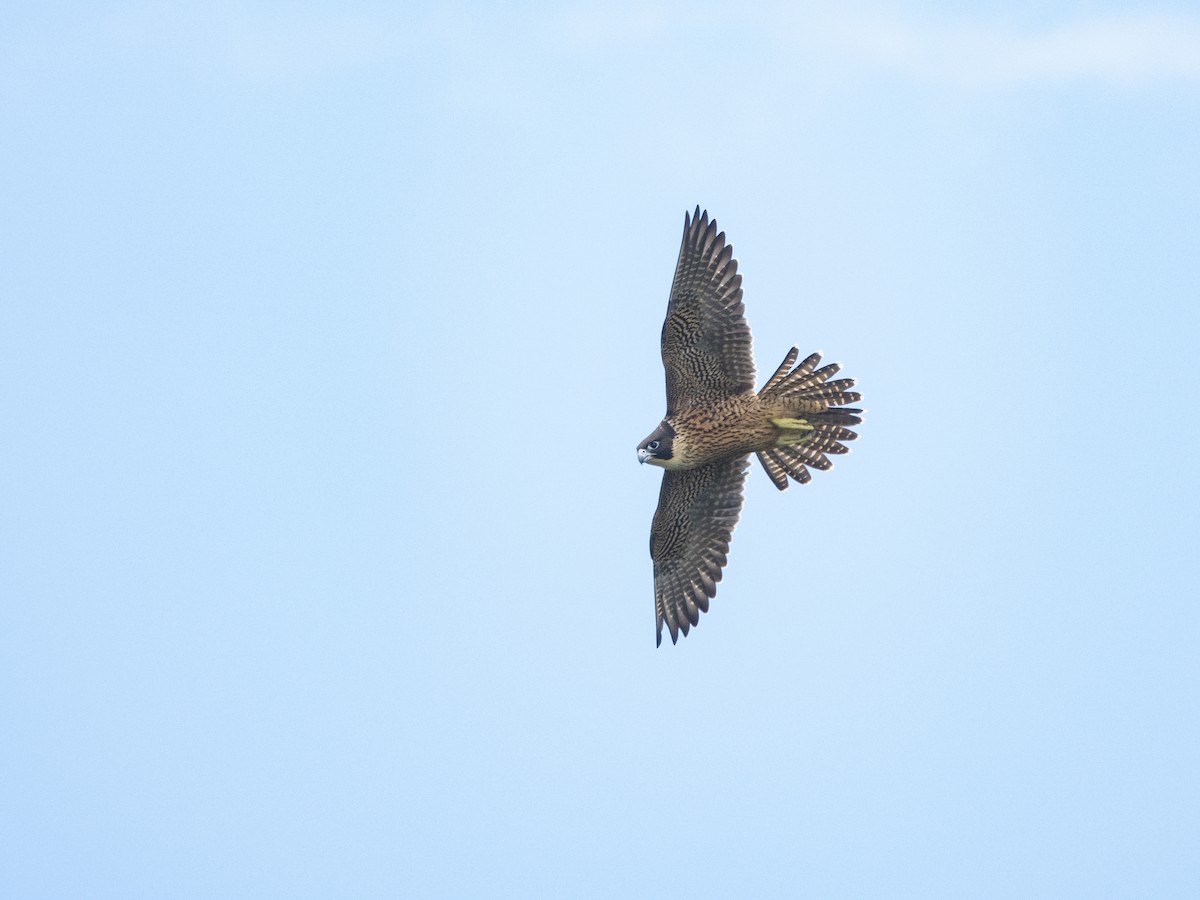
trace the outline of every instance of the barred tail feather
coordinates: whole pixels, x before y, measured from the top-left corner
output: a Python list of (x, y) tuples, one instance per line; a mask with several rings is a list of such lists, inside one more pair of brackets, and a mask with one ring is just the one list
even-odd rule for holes
[(777, 389), (778, 394), (787, 394), (802, 390), (825, 382), (842, 368), (839, 363), (832, 363), (807, 373), (798, 369), (782, 380)]
[(776, 457), (774, 449), (755, 453), (762, 467), (779, 491), (785, 490), (788, 486), (788, 473), (781, 462)]
[[(863, 409), (843, 408), (841, 409), (830, 409), (821, 413), (820, 418), (821, 422), (826, 425), (849, 426), (861, 424)], [(856, 434), (852, 432), (853, 437), (842, 437), (841, 440), (852, 440), (857, 438)]]
[(759, 393), (764, 394), (771, 392), (788, 374), (799, 353), (798, 348), (793, 347), (765, 385)]
[(843, 405), (849, 402), (856, 402), (861, 399), (861, 395), (848, 390), (855, 386), (855, 380), (846, 378), (808, 387), (803, 389), (783, 392), (780, 396), (790, 398), (809, 400), (828, 400), (833, 405)]
[(856, 382), (851, 378), (831, 379), (842, 369), (836, 362), (819, 367), (822, 354), (814, 353), (789, 371), (799, 353), (793, 347), (779, 367), (759, 392), (759, 396), (783, 417), (802, 418), (812, 429), (804, 440), (798, 440), (794, 429), (776, 446), (756, 453), (760, 463), (777, 488), (784, 491), (791, 479), (803, 484), (811, 480), (810, 468), (828, 471), (833, 465), (828, 456), (849, 453), (844, 443), (858, 439), (851, 427), (861, 423), (862, 409), (844, 407), (861, 399), (861, 394), (852, 390)]
[(758, 452), (757, 456), (775, 485), (780, 490), (786, 490), (789, 476), (803, 485), (811, 480), (811, 475), (802, 461), (792, 453), (793, 448), (781, 447)]

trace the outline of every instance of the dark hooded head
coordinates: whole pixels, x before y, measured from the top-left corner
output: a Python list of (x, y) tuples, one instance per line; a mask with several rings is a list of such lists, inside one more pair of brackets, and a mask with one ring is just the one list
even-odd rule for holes
[(672, 444), (676, 431), (664, 420), (637, 448), (638, 458), (641, 463), (650, 463), (664, 466), (673, 457)]

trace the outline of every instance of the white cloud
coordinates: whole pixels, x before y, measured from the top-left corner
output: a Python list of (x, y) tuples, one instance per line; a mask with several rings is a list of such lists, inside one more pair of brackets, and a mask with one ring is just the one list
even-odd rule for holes
[(996, 24), (915, 22), (880, 16), (840, 16), (803, 24), (808, 39), (820, 38), (826, 49), (873, 65), (922, 77), (976, 85), (1089, 80), (1131, 85), (1159, 81), (1200, 81), (1200, 18), (1142, 13), (1069, 22), (1041, 31), (1022, 31)]
[(710, 3), (681, 5), (670, 0), (576, 3), (540, 16), (487, 13), (454, 4), (425, 14), (375, 8), (364, 10), (249, 6), (222, 0), (198, 7), (137, 0), (66, 29), (0, 45), (0, 72), (78, 70), (144, 54), (253, 82), (305, 81), (399, 65), (435, 64), (453, 56), (468, 68), (481, 57), (497, 58), (543, 48), (591, 54), (613, 54), (631, 47), (690, 47), (707, 36), (736, 41), (736, 50), (782, 54), (781, 68), (799, 67), (837, 77), (866, 70), (970, 87), (1079, 82), (1137, 86), (1168, 82), (1200, 84), (1200, 15), (1140, 12), (1068, 21), (1040, 30), (975, 19), (950, 20), (853, 11), (823, 12), (771, 3), (734, 8)]
[(148, 61), (252, 83), (291, 83), (362, 72), (424, 56), (453, 43), (462, 30), (445, 16), (411, 17), (387, 10), (293, 9), (221, 2), (188, 6), (145, 0), (79, 17), (66, 26), (0, 40), (0, 75), (17, 76), (102, 69)]
[(1200, 16), (1142, 10), (1128, 14), (1081, 18), (1038, 29), (975, 18), (927, 18), (841, 9), (835, 12), (771, 3), (733, 8), (706, 4), (682, 6), (668, 0), (627, 3), (606, 2), (568, 6), (550, 16), (543, 31), (548, 41), (592, 52), (657, 43), (685, 43), (708, 32), (728, 33), (739, 42), (759, 40), (785, 49), (790, 61), (811, 69), (826, 67), (845, 71), (845, 67), (882, 69), (920, 78), (975, 86), (1077, 81), (1136, 84), (1166, 81), (1200, 82)]

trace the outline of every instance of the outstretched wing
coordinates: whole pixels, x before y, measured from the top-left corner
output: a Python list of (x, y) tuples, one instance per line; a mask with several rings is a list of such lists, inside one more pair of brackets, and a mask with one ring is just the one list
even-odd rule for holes
[(748, 455), (693, 469), (665, 471), (650, 539), (650, 551), (653, 562), (657, 624), (657, 644), (661, 644), (663, 624), (667, 623), (673, 644), (681, 631), (687, 636), (690, 626), (698, 625), (700, 611), (708, 612), (708, 600), (713, 597), (727, 559), (730, 537), (739, 517), (743, 499), (743, 486), (748, 465)]
[(668, 417), (677, 410), (740, 393), (753, 388), (755, 379), (750, 330), (744, 315), (743, 294), (732, 247), (717, 228), (717, 224), (697, 207), (694, 216), (685, 216), (685, 228), (662, 333), (661, 348), (666, 377)]

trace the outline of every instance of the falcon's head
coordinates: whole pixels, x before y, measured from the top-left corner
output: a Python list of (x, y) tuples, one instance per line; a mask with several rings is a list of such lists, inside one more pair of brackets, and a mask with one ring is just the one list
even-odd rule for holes
[(665, 467), (667, 463), (673, 457), (672, 443), (675, 436), (675, 430), (664, 420), (637, 448), (638, 456), (640, 463), (650, 463)]

